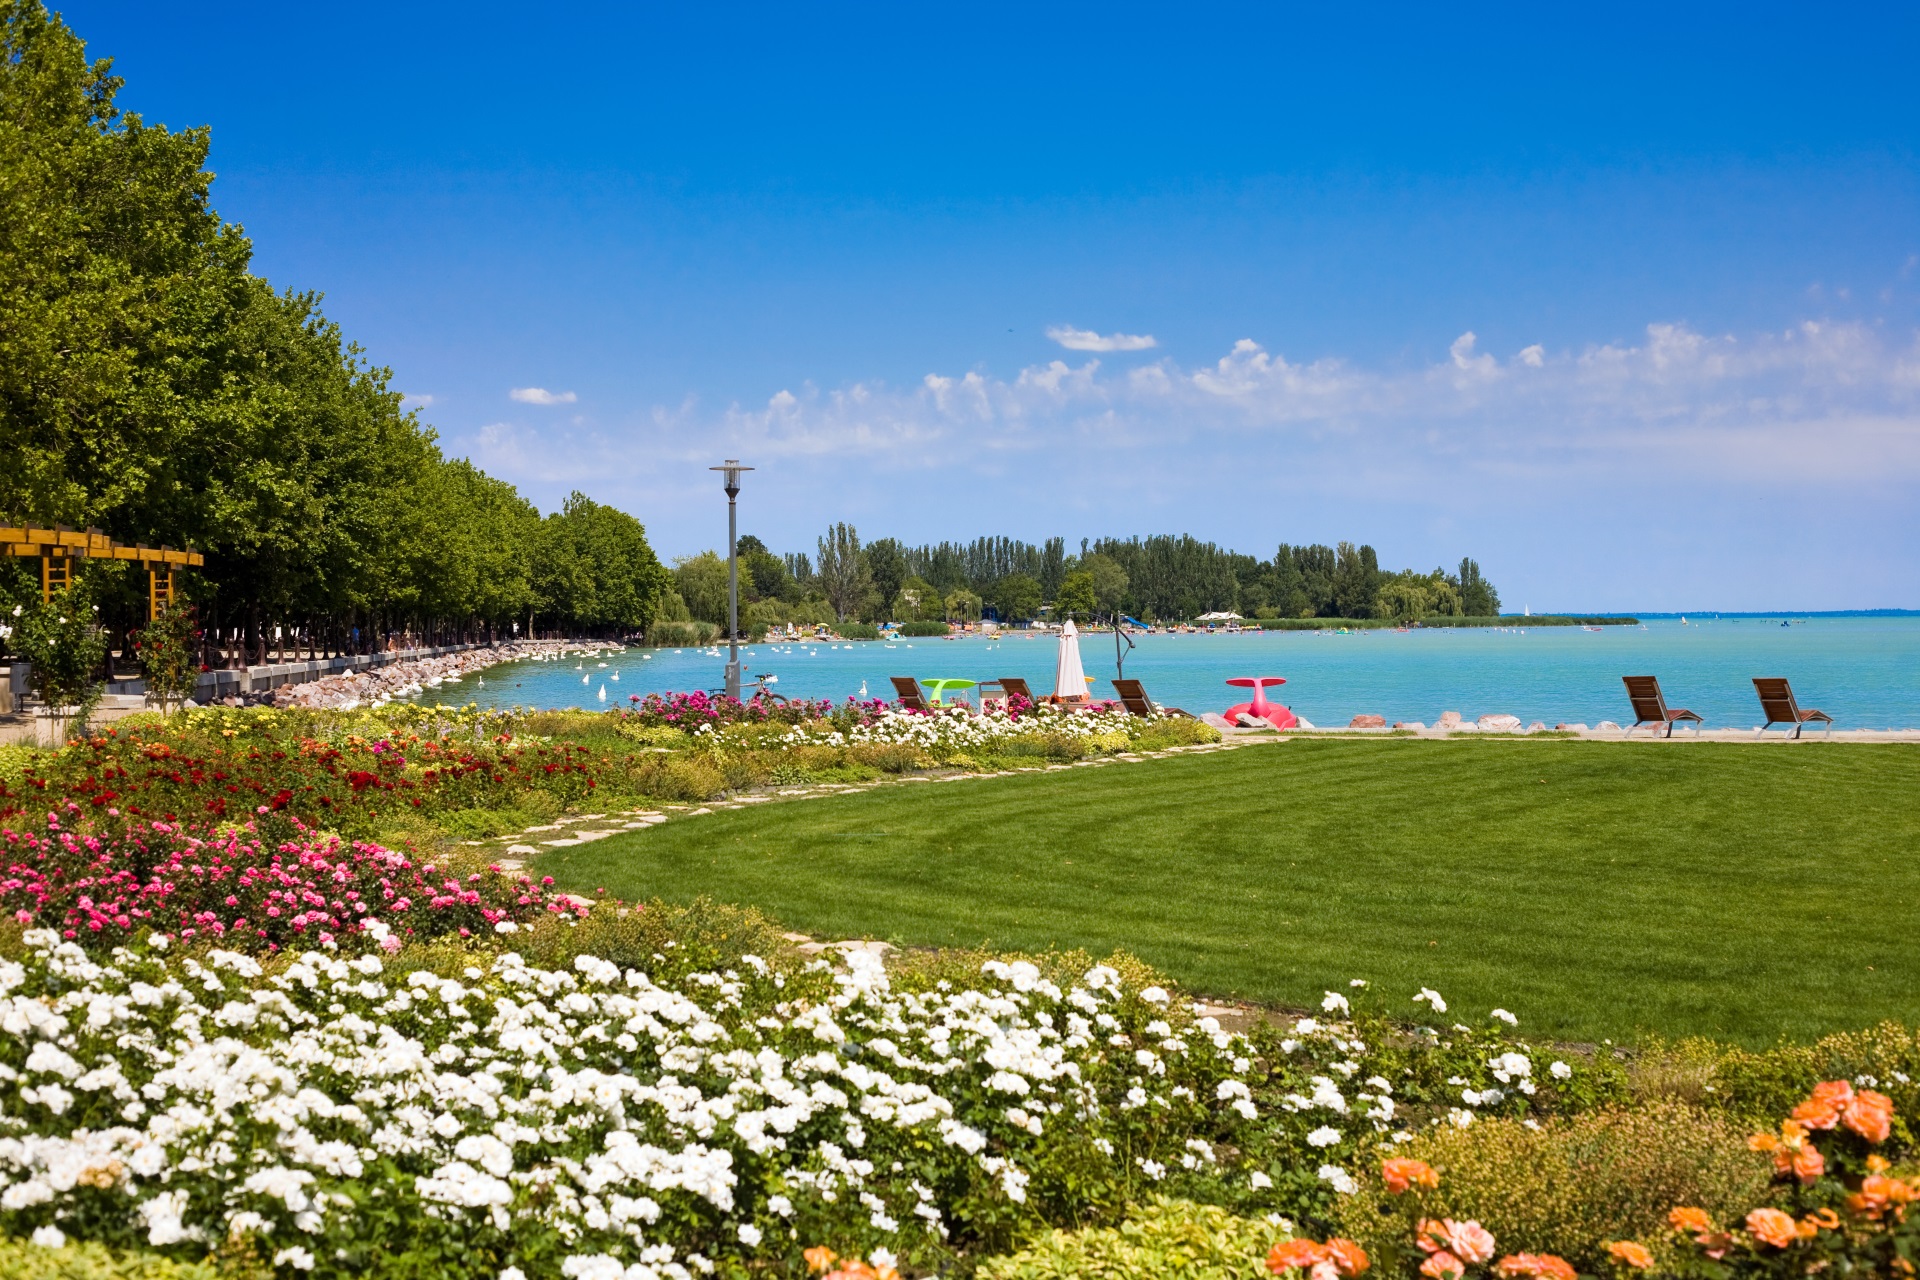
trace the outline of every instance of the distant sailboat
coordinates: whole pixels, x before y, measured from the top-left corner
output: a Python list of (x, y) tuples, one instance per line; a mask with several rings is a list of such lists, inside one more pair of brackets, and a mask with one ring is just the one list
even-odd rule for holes
[(597, 696), (598, 700), (604, 702), (607, 698), (607, 690), (604, 684), (599, 688)]
[(590, 675), (583, 675), (582, 684), (590, 684)]

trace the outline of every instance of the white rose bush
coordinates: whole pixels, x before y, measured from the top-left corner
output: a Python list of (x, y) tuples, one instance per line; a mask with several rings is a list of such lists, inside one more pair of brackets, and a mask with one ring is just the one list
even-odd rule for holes
[(385, 927), (372, 921), (365, 955), (323, 950), (255, 956), (213, 948), (189, 954), (163, 936), (91, 952), (47, 929), (29, 929), (0, 974), (0, 1230), (12, 1237), (96, 1241), (190, 1259), (241, 1248), (280, 1276), (411, 1275), (646, 1280), (801, 1268), (802, 1250), (819, 1245), (920, 1273), (1161, 1194), (1186, 1194), (1246, 1211), (1310, 1215), (1348, 1189), (1361, 1164), (1420, 1126), (1540, 1110), (1588, 1082), (1585, 1066), (1562, 1081), (1544, 1057), (1489, 1030), (1412, 1031), (1345, 1015), (1228, 1033), (1160, 987), (1126, 983), (1114, 967), (1090, 965), (1070, 979), (1025, 960), (988, 960), (972, 982), (892, 980), (876, 956), (856, 951), (839, 963), (745, 956), (711, 970), (623, 966), (587, 953), (546, 969), (523, 959), (512, 935), (384, 954)]
[(1045, 704), (1028, 707), (1016, 714), (1000, 708), (979, 712), (963, 705), (949, 705), (922, 712), (887, 706), (844, 728), (824, 719), (796, 726), (782, 740), (790, 745), (906, 745), (933, 753), (982, 748), (1009, 739), (1046, 734), (1105, 740), (1118, 750), (1163, 717), (1133, 717), (1117, 703), (1081, 710), (1061, 710)]

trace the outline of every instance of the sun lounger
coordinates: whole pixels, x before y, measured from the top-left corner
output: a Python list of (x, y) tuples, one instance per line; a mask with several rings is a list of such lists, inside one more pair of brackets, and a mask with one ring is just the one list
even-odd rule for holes
[[(1118, 679), (1111, 682), (1125, 709), (1132, 715), (1146, 717), (1154, 714), (1155, 706), (1145, 692), (1142, 681), (1129, 679)], [(1167, 714), (1192, 718), (1189, 712), (1177, 708), (1160, 708)]]
[(909, 677), (890, 677), (891, 682), (894, 688), (899, 705), (904, 708), (919, 711), (927, 711), (931, 709), (923, 694), (917, 681)]
[(1018, 696), (1031, 702), (1035, 700), (1027, 681), (1021, 678), (1002, 677), (997, 682), (1003, 694), (1008, 697)]
[(1784, 678), (1752, 678), (1766, 721), (1762, 732), (1776, 722), (1791, 724), (1793, 728), (1792, 737), (1800, 738), (1804, 724), (1814, 721), (1824, 722), (1828, 726), (1827, 733), (1831, 733), (1833, 718), (1820, 710), (1801, 710), (1798, 706), (1788, 680)]
[(1623, 679), (1636, 719), (1626, 732), (1630, 734), (1636, 728), (1648, 723), (1666, 726), (1666, 737), (1671, 737), (1674, 723), (1684, 720), (1703, 724), (1703, 718), (1690, 710), (1683, 709), (1671, 710), (1667, 708), (1657, 678), (1652, 676), (1630, 676)]

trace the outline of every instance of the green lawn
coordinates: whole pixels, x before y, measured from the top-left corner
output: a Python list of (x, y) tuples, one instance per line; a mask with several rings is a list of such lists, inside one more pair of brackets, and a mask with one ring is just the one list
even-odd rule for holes
[(1523, 1032), (1571, 1040), (1702, 1033), (1759, 1044), (1920, 1013), (1920, 749), (1898, 746), (1301, 740), (1240, 751), (947, 784), (928, 783), (716, 814), (546, 855), (539, 866), (565, 884), (633, 898), (702, 896), (755, 905), (813, 935), (882, 937), (902, 943), (1130, 949), (1198, 990), (1301, 1005), (1363, 976), (1400, 1001), (1429, 985), (1476, 1018), (1497, 1004), (1520, 1014)]

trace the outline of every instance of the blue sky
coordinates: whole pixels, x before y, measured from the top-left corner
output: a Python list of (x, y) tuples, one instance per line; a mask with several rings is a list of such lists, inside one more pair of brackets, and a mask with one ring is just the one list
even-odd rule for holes
[(1511, 606), (1582, 609), (1920, 607), (1920, 83), (1910, 70), (1920, 11), (1898, 6), (1487, 7), (767, 6), (164, 6), (86, 1), (62, 11), (129, 82), (122, 104), (168, 125), (213, 127), (216, 206), (255, 238), (256, 268), (280, 286), (313, 290), (446, 441), (550, 508), (574, 488), (639, 514), (666, 555), (722, 541), (724, 502), (705, 466), (731, 454), (751, 463), (742, 524), (782, 549), (804, 549), (829, 519), (908, 539), (1188, 532), (1268, 556), (1277, 542), (1371, 540), (1389, 565), (1429, 567), (1475, 554)]

